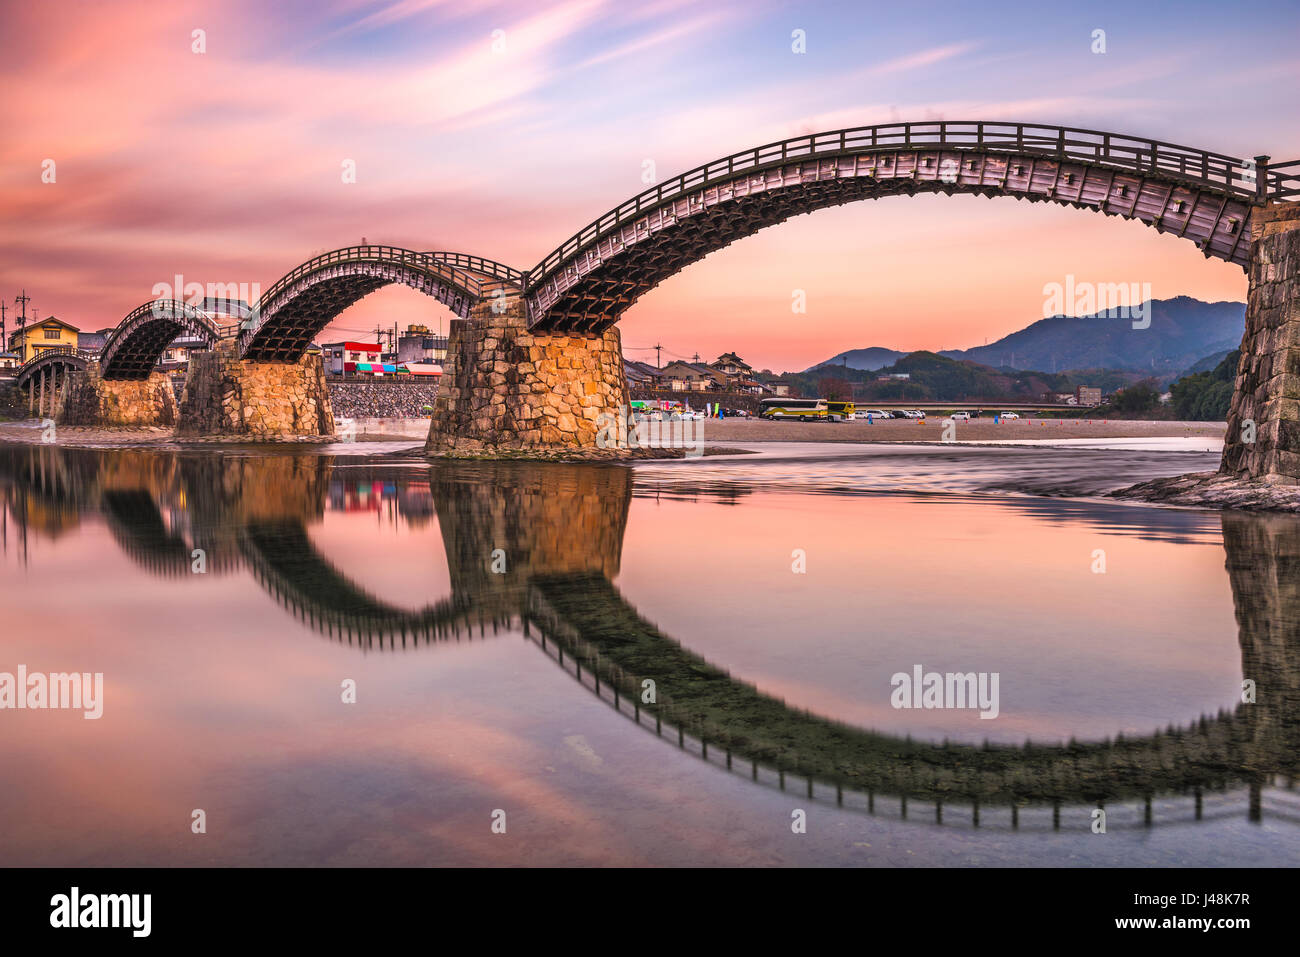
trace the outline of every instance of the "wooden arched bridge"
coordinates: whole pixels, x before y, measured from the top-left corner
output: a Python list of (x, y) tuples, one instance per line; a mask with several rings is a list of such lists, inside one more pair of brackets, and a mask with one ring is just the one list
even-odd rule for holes
[(351, 246), (316, 256), (291, 270), (261, 297), (258, 313), (240, 332), (241, 355), (248, 359), (296, 361), (318, 333), (345, 308), (384, 285), (405, 284), (426, 293), (464, 319), (489, 297), (505, 292), (525, 297), (529, 329), (590, 332), (608, 327), (648, 289), (713, 251), (795, 215), (856, 200), (930, 192), (1004, 196), (1055, 203), (1135, 220), (1192, 242), (1208, 256), (1248, 266), (1252, 241), (1248, 226), (1253, 207), (1300, 198), (1300, 161), (1270, 164), (1268, 156), (1244, 158), (1154, 140), (1079, 128), (1010, 123), (942, 121), (877, 125), (806, 135), (759, 146), (707, 163), (641, 192), (584, 227), (526, 272), (485, 258), (452, 252), (424, 252), (382, 245)]
[[(734, 153), (652, 186), (590, 222), (526, 272), (479, 256), (374, 245), (352, 246), (315, 256), (272, 284), (230, 343), (215, 343), (223, 358), (191, 362), (189, 389), (178, 410), (181, 432), (233, 432), (255, 437), (334, 428), (324, 381), (306, 350), (316, 336), (347, 307), (381, 287), (398, 283), (420, 290), (454, 312), (446, 366), (429, 436), (429, 451), (442, 455), (498, 449), (527, 453), (597, 445), (600, 419), (627, 406), (617, 321), (645, 292), (719, 248), (799, 214), (859, 200), (923, 193), (969, 194), (1047, 202), (1134, 220), (1193, 243), (1204, 255), (1240, 265), (1249, 275), (1247, 322), (1223, 468), (1252, 476), (1300, 481), (1300, 403), (1282, 383), (1300, 363), (1300, 331), (1291, 320), (1300, 301), (1300, 160), (1273, 162), (1267, 154), (1248, 158), (1113, 132), (1025, 123), (934, 121), (877, 125), (803, 135)], [(133, 311), (113, 338), (98, 377), (105, 383), (139, 378), (156, 364), (170, 329), (212, 338), (212, 327), (174, 304), (171, 324), (149, 320), (148, 304)], [(220, 396), (243, 396), (241, 409), (221, 409)]]
[(14, 381), (21, 394), (26, 396), (28, 410), (38, 417), (53, 416), (58, 412), (75, 373), (84, 371), (94, 358), (92, 353), (64, 345), (44, 349), (24, 362), (19, 369)]
[(213, 318), (195, 306), (173, 299), (156, 299), (137, 307), (121, 321), (108, 338), (100, 356), (101, 377), (108, 380), (144, 380), (154, 371), (166, 348), (174, 340), (183, 335), (202, 341), (210, 348), (216, 340), (220, 330)]

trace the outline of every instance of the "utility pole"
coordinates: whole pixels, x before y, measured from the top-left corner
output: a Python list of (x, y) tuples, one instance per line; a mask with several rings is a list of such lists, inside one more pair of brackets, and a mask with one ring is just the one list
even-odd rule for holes
[(0, 351), (7, 351), (7, 332), (5, 324), (5, 315), (6, 305), (0, 301)]
[(663, 347), (658, 344), (654, 348), (657, 354), (656, 367), (662, 370), (661, 351)]
[(31, 298), (27, 296), (24, 288), (20, 296), (15, 298), (15, 304), (21, 304), (22, 311), (19, 330), (21, 335), (20, 356), (20, 361), (26, 361), (26, 349), (27, 345), (25, 328), (26, 324), (26, 307)]

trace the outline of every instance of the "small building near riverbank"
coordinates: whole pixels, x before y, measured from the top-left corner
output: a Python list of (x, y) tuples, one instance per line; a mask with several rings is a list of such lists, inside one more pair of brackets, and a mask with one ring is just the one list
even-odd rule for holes
[(380, 343), (366, 343), (350, 341), (321, 344), (322, 355), (325, 371), (328, 375), (337, 375), (354, 374), (358, 364), (380, 364), (382, 349)]
[(79, 328), (54, 316), (50, 316), (43, 320), (36, 321), (13, 332), (9, 338), (8, 351), (18, 354), (24, 363), (45, 352), (56, 349), (70, 349), (74, 350), (78, 348)]

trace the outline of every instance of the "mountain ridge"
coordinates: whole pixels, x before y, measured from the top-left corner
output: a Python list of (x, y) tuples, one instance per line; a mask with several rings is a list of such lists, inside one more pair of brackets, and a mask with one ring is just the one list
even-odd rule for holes
[[(1208, 303), (1185, 295), (1163, 300), (1148, 300), (1143, 320), (1134, 328), (1136, 320), (1103, 312), (1081, 317), (1054, 316), (1041, 319), (992, 343), (961, 350), (944, 350), (936, 354), (949, 358), (972, 361), (994, 368), (1032, 369), (1047, 372), (1075, 369), (1112, 369), (1138, 371), (1164, 376), (1186, 371), (1201, 359), (1239, 347), (1244, 330), (1245, 303), (1228, 300)], [(908, 352), (875, 346), (846, 350), (803, 371), (808, 373), (847, 364), (848, 368), (871, 372), (892, 364)], [(1082, 323), (1093, 323), (1093, 327), (1083, 331)]]

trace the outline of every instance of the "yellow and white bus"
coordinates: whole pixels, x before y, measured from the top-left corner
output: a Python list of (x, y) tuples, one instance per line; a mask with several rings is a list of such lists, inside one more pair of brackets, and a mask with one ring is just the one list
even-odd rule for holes
[(779, 419), (795, 419), (803, 421), (827, 421), (829, 413), (827, 402), (821, 399), (803, 399), (785, 397), (762, 399), (759, 405), (759, 417), (772, 420)]
[(854, 402), (848, 401), (842, 401), (828, 400), (826, 403), (828, 411), (828, 418), (832, 421), (848, 421), (853, 419), (855, 410)]

